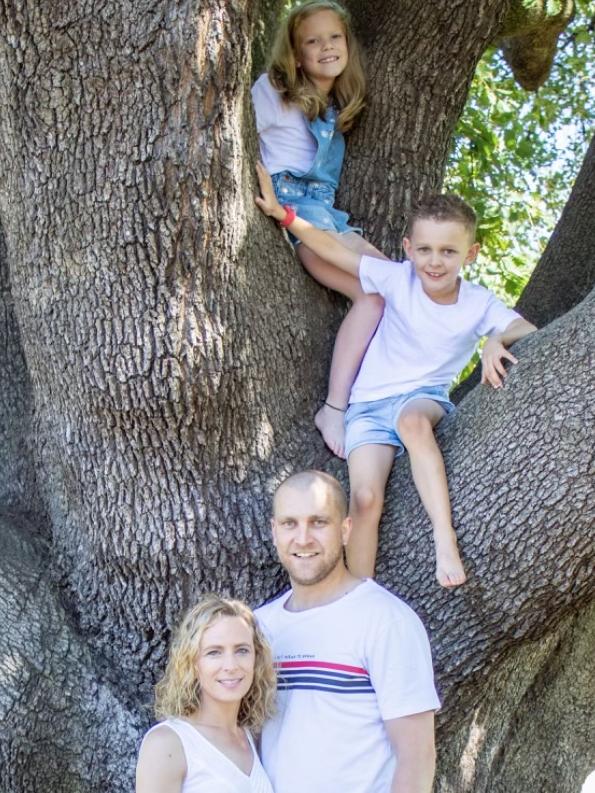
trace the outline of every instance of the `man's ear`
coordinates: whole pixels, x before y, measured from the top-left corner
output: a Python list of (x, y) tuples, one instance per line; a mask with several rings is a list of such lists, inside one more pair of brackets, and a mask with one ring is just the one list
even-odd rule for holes
[(276, 528), (275, 518), (271, 518), (270, 520), (272, 536), (273, 542), (275, 546), (277, 545)]
[(469, 264), (476, 260), (478, 253), (480, 249), (480, 244), (476, 241), (469, 249), (466, 256), (464, 261), (464, 265)]
[(412, 245), (410, 240), (408, 237), (404, 237), (402, 242), (403, 246), (404, 249), (408, 259), (411, 259)]
[(345, 547), (347, 545), (352, 531), (352, 520), (348, 515), (343, 521), (341, 529), (342, 538), (342, 542)]

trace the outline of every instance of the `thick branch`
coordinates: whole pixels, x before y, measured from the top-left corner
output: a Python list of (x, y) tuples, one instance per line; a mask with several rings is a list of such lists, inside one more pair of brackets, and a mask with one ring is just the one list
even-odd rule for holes
[(592, 228), (595, 215), (595, 136), (590, 145), (567, 202), (547, 246), (518, 303), (518, 308), (526, 318), (541, 327), (571, 309), (587, 296), (595, 284), (595, 233)]
[(448, 472), (454, 519), (471, 580), (456, 592), (441, 591), (432, 576), (432, 545), (430, 530), (411, 481), (406, 460), (398, 465), (390, 485), (391, 496), (383, 520), (380, 575), (426, 615), (447, 709), (458, 701), (457, 687), (467, 678), (483, 679), (508, 649), (523, 639), (540, 637), (571, 607), (579, 606), (591, 595), (595, 556), (592, 539), (595, 511), (593, 496), (595, 410), (592, 398), (592, 352), (595, 342), (595, 291), (573, 311), (513, 347), (521, 362), (510, 372), (505, 390), (477, 389), (463, 401), (457, 414), (445, 421), (439, 432)]

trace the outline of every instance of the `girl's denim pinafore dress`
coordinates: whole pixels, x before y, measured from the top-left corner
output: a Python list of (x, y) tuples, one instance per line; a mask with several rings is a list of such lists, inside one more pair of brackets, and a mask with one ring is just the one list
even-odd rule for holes
[[(325, 118), (318, 117), (307, 124), (317, 143), (317, 152), (312, 166), (306, 173), (298, 174), (287, 171), (272, 175), (272, 180), (277, 198), (281, 204), (293, 206), (299, 216), (321, 229), (331, 230), (341, 233), (354, 231), (361, 234), (361, 229), (350, 227), (348, 223), (349, 217), (347, 213), (337, 209), (333, 205), (342, 167), (345, 149), (344, 135), (336, 128), (337, 113), (335, 108), (328, 107)], [(290, 240), (296, 245), (300, 242), (290, 233)]]

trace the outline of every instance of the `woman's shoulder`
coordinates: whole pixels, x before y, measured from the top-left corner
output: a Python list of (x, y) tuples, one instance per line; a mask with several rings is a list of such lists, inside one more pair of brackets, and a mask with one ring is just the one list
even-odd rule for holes
[(157, 724), (147, 731), (142, 742), (142, 747), (150, 751), (163, 752), (175, 751), (179, 749), (183, 757), (183, 745), (176, 725), (169, 720)]
[(139, 753), (137, 769), (137, 790), (144, 791), (154, 790), (156, 784), (164, 786), (173, 783), (181, 783), (187, 772), (187, 762), (183, 746), (180, 738), (170, 724), (163, 722), (150, 729), (144, 736)]

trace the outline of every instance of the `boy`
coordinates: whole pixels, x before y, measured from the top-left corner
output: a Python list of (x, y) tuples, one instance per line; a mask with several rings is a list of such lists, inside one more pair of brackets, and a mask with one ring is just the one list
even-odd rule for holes
[(383, 317), (369, 346), (353, 386), (346, 416), (346, 442), (351, 492), (350, 511), (354, 529), (347, 550), (348, 565), (354, 576), (373, 577), (379, 524), (387, 479), (396, 453), (409, 452), (414, 483), (432, 524), (436, 553), (436, 576), (440, 584), (448, 588), (464, 583), (466, 577), (458, 551), (443, 460), (432, 430), (454, 407), (448, 397), (448, 385), (468, 361), (480, 337), (488, 335), (482, 356), (482, 381), (500, 389), (506, 373), (501, 359), (518, 362), (506, 347), (537, 329), (481, 286), (470, 284), (459, 277), (462, 267), (474, 260), (480, 247), (475, 241), (476, 214), (462, 199), (451, 195), (433, 195), (409, 215), (408, 235), (403, 242), (408, 261), (394, 262), (359, 255), (295, 216), (293, 209), (279, 206), (267, 173), (259, 164), (257, 168), (262, 197), (255, 200), (264, 213), (275, 218), (317, 254), (360, 279), (364, 293), (379, 292), (386, 302)]

